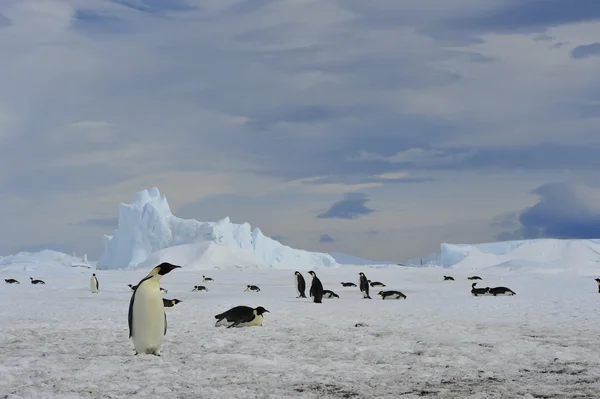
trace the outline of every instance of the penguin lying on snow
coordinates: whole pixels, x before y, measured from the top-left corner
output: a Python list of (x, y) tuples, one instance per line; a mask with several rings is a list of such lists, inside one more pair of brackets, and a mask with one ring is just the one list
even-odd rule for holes
[(471, 292), (473, 296), (487, 296), (491, 295), (489, 291), (490, 291), (490, 287), (480, 288), (475, 288), (475, 287), (477, 283), (476, 282), (472, 284), (472, 288)]
[(259, 292), (260, 290), (260, 288), (258, 286), (254, 285), (247, 285), (247, 289), (243, 291), (254, 292)]
[(236, 306), (220, 314), (215, 315), (216, 322), (214, 327), (223, 326), (227, 326), (228, 328), (237, 327), (262, 326), (263, 318), (263, 314), (270, 311), (261, 306), (256, 308), (252, 308), (248, 306)]
[(512, 296), (517, 294), (510, 289), (506, 287), (495, 287), (489, 289), (489, 293), (494, 296), (502, 295), (503, 296)]
[(482, 278), (478, 276), (472, 276), (467, 278), (469, 280), (482, 280)]
[(9, 278), (11, 279), (5, 279), (5, 283), (10, 284), (20, 284), (20, 282), (15, 279)]
[(373, 282), (370, 280), (368, 280), (368, 284), (369, 283), (371, 287), (386, 287), (386, 285), (380, 282)]
[(313, 271), (309, 271), (308, 273), (313, 277), (309, 293), (310, 296), (313, 297), (313, 302), (316, 303), (322, 303), (323, 291), (323, 286), (321, 282), (316, 275), (317, 274)]
[(305, 292), (306, 284), (304, 279), (302, 275), (299, 271), (295, 271), (296, 282), (296, 286), (298, 294), (297, 298), (306, 298)]
[(341, 282), (342, 286), (345, 287), (356, 287), (357, 285), (355, 283), (351, 282)]
[(90, 288), (92, 293), (98, 293), (99, 289), (99, 284), (96, 276), (95, 273), (93, 273), (90, 280)]
[(41, 280), (37, 279), (34, 279), (31, 277), (30, 276), (31, 284), (45, 284), (45, 282)]
[(382, 300), (391, 299), (405, 299), (408, 297), (399, 291), (390, 290), (388, 291), (379, 291), (377, 295), (380, 295), (382, 298)]
[(359, 284), (360, 290), (363, 294), (363, 298), (366, 299), (372, 299), (369, 295), (369, 284), (365, 274), (361, 271), (359, 274)]
[(178, 299), (167, 299), (163, 298), (163, 306), (167, 308), (171, 308), (182, 301)]
[(444, 277), (444, 281), (454, 281), (454, 278), (450, 276), (442, 276)]
[(203, 281), (214, 281), (213, 278), (207, 277), (203, 275), (202, 278), (203, 276)]
[(160, 357), (160, 349), (167, 331), (167, 318), (164, 306), (164, 302), (160, 292), (160, 288), (159, 284), (162, 277), (174, 269), (182, 267), (167, 263), (163, 263), (153, 268), (151, 272), (138, 283), (131, 297), (130, 301), (128, 314), (129, 338), (132, 338), (136, 354), (152, 354)]
[(208, 291), (206, 287), (205, 286), (197, 285), (196, 285), (192, 291), (193, 292), (204, 291), (202, 290), (207, 291)]
[(338, 295), (334, 292), (330, 290), (323, 290), (323, 298), (339, 298), (339, 295)]

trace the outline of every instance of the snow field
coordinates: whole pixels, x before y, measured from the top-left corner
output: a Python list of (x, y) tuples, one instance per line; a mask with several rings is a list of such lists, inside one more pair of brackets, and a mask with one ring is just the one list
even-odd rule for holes
[[(0, 397), (23, 398), (124, 398), (147, 397), (176, 398), (512, 398), (600, 398), (600, 323), (597, 317), (600, 306), (600, 296), (592, 276), (574, 276), (569, 273), (538, 274), (500, 269), (472, 271), (435, 268), (402, 268), (370, 269), (365, 267), (323, 268), (315, 270), (326, 288), (338, 293), (341, 299), (324, 299), (322, 304), (296, 298), (293, 270), (175, 270), (163, 278), (161, 286), (170, 291), (163, 296), (184, 301), (167, 312), (169, 327), (162, 350), (163, 357), (134, 355), (133, 344), (128, 338), (127, 313), (131, 290), (126, 285), (139, 283), (146, 271), (96, 271), (100, 285), (100, 294), (89, 292), (90, 270), (39, 266), (34, 270), (4, 269), (0, 278), (17, 278), (21, 285), (0, 285), (0, 299), (5, 305), (0, 313)], [(236, 305), (263, 306), (269, 310), (262, 327), (232, 329), (214, 328), (214, 315)], [(357, 282), (361, 270), (373, 281), (380, 281), (408, 296), (407, 300), (383, 301), (375, 294), (382, 288), (371, 288), (372, 300), (363, 299), (357, 287), (343, 288), (341, 281)], [(513, 297), (471, 297), (469, 275), (481, 275), (479, 286), (508, 286), (518, 294)], [(45, 286), (30, 285), (29, 276), (46, 280)], [(261, 292), (243, 292), (247, 284), (259, 285)], [(194, 285), (206, 285), (209, 292), (191, 292)], [(214, 282), (202, 282), (202, 274), (215, 278)], [(457, 281), (442, 281), (444, 274), (453, 276)], [(307, 296), (311, 278), (302, 270), (307, 284)]]

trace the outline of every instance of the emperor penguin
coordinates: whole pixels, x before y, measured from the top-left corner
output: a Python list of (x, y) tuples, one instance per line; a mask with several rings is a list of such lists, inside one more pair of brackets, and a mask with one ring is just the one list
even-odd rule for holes
[(90, 280), (90, 288), (92, 293), (98, 293), (99, 289), (99, 284), (96, 276), (94, 272)]
[(471, 276), (466, 279), (470, 280), (482, 280), (482, 278), (478, 276), (474, 275), (476, 276)]
[(205, 286), (197, 285), (196, 285), (192, 291), (193, 292), (204, 291), (202, 290), (207, 291), (208, 291), (206, 287)]
[(389, 291), (379, 291), (377, 295), (380, 295), (382, 298), (382, 300), (391, 299), (407, 299), (406, 295), (399, 291), (391, 290), (387, 290)]
[(165, 308), (171, 308), (182, 301), (178, 299), (167, 299), (163, 298), (163, 304)]
[(10, 284), (20, 284), (20, 282), (18, 280), (10, 278), (11, 279), (5, 279), (5, 283)]
[(263, 318), (263, 314), (270, 311), (261, 306), (256, 308), (252, 308), (248, 306), (236, 306), (220, 314), (215, 315), (216, 322), (215, 327), (228, 325), (228, 328), (237, 327), (262, 326)]
[(510, 289), (506, 287), (498, 287), (490, 288), (488, 292), (492, 295), (495, 296), (499, 295), (506, 296), (511, 296), (516, 295), (516, 293)]
[(203, 275), (202, 278), (203, 276), (203, 281), (214, 281), (213, 278), (209, 277), (207, 277)]
[(386, 287), (386, 285), (382, 283), (377, 281), (373, 282), (370, 280), (368, 280), (368, 284), (369, 283), (371, 287)]
[(328, 299), (335, 298), (339, 298), (339, 295), (334, 292), (330, 290), (323, 290), (323, 297), (326, 298), (330, 298)]
[(309, 295), (313, 297), (313, 302), (316, 303), (322, 303), (323, 291), (323, 286), (321, 282), (316, 275), (317, 274), (313, 271), (309, 271), (308, 273), (313, 277), (311, 285), (309, 292)]
[(252, 292), (260, 292), (260, 288), (258, 286), (254, 285), (247, 285), (247, 287), (245, 291)]
[(600, 278), (595, 278), (596, 283), (597, 281), (598, 289), (599, 294), (600, 292)]
[(442, 276), (444, 277), (444, 281), (455, 281), (455, 279), (453, 277), (449, 276)]
[(167, 263), (163, 263), (153, 268), (151, 272), (138, 283), (130, 299), (128, 316), (129, 332), (129, 337), (132, 338), (136, 354), (152, 354), (160, 357), (160, 349), (167, 331), (167, 319), (159, 284), (162, 277), (174, 269), (182, 267)]
[(366, 299), (372, 299), (369, 295), (369, 283), (366, 275), (362, 272), (359, 273), (360, 279), (359, 284), (360, 290), (363, 294), (363, 298)]
[(305, 292), (306, 284), (302, 274), (298, 271), (295, 272), (296, 282), (296, 286), (298, 294), (297, 298), (306, 298)]
[(489, 291), (490, 291), (490, 287), (481, 288), (477, 288), (475, 287), (477, 283), (478, 282), (474, 282), (473, 284), (472, 282), (472, 287), (471, 294), (474, 296), (484, 295), (483, 296), (491, 295)]
[(345, 287), (356, 287), (357, 285), (355, 283), (351, 282), (341, 282), (342, 286)]
[(45, 284), (45, 282), (41, 280), (37, 279), (34, 279), (31, 277), (30, 276), (31, 284)]

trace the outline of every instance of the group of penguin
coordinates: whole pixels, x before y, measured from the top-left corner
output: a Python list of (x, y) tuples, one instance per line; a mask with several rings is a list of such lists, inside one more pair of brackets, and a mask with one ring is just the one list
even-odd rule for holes
[[(512, 296), (517, 294), (510, 289), (502, 286), (496, 287), (475, 288), (477, 282), (473, 282), (471, 286), (471, 294), (474, 296)], [(478, 276), (472, 276), (467, 278), (469, 280), (482, 280), (482, 278)], [(443, 276), (445, 281), (455, 281), (453, 277), (449, 276)], [(600, 293), (600, 287), (599, 290)]]
[[(31, 276), (30, 278), (30, 282), (35, 285), (38, 284), (44, 284), (46, 283), (42, 280), (38, 279), (33, 279)], [(7, 279), (5, 279), (5, 283), (10, 284), (20, 284), (20, 282), (18, 280), (11, 278)]]
[[(129, 336), (132, 340), (136, 355), (141, 354), (150, 354), (161, 357), (161, 348), (168, 326), (165, 307), (172, 307), (181, 300), (176, 299), (170, 300), (162, 298), (161, 291), (168, 292), (160, 287), (160, 281), (163, 276), (176, 269), (182, 267), (165, 262), (155, 267), (135, 286), (129, 285), (133, 292), (129, 301), (128, 318)], [(263, 321), (263, 314), (270, 312), (262, 306), (254, 308), (247, 306), (237, 306), (214, 316), (216, 320), (215, 326), (227, 326), (227, 328), (249, 326), (261, 326)], [(315, 303), (321, 303), (325, 294), (329, 297), (339, 297), (330, 290), (324, 290), (321, 282), (314, 271), (309, 271), (312, 281), (309, 293)], [(476, 282), (473, 282), (471, 292), (474, 296), (485, 295), (516, 295), (513, 291), (506, 287), (482, 288), (475, 288)], [(369, 281), (362, 271), (360, 275), (359, 287), (364, 299), (371, 299), (368, 288), (375, 286), (386, 286), (382, 283)], [(306, 284), (301, 272), (295, 271), (298, 298), (305, 298)], [(398, 291), (389, 290), (377, 293), (384, 299), (406, 299), (406, 295)], [(93, 293), (99, 293), (99, 282), (94, 272), (90, 280), (90, 288)], [(7, 284), (20, 284), (16, 279), (4, 279)], [(31, 284), (46, 284), (41, 280), (35, 280), (31, 278)], [(261, 290), (256, 286), (248, 285), (247, 290)], [(357, 286), (353, 283), (341, 283), (344, 287)], [(471, 276), (468, 280), (481, 280), (480, 276)], [(598, 289), (600, 294), (600, 279), (596, 278)], [(455, 280), (451, 277), (444, 276), (444, 280)], [(203, 276), (204, 280), (209, 281), (213, 279)], [(195, 290), (203, 286), (195, 286)]]
[[(322, 298), (339, 298), (339, 295), (330, 290), (325, 290), (322, 283), (314, 271), (307, 272), (313, 277), (309, 291), (309, 296), (313, 298), (313, 303), (322, 303)], [(359, 275), (359, 287), (364, 299), (372, 299), (369, 294), (369, 287), (385, 287), (385, 283), (369, 281), (362, 271)], [(298, 294), (298, 298), (307, 298), (305, 293), (306, 287), (306, 283), (304, 278), (300, 272), (296, 270), (295, 274), (296, 278), (296, 285)], [(386, 291), (379, 291), (377, 295), (380, 295), (384, 299), (406, 299), (407, 297), (402, 292), (393, 290), (388, 290)], [(342, 287), (356, 287), (356, 284), (349, 282), (342, 282)]]

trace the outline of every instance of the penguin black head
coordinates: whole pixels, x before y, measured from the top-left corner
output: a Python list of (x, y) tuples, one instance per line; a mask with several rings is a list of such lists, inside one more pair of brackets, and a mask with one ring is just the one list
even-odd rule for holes
[(316, 277), (316, 273), (315, 272), (311, 270), (312, 271), (310, 271), (307, 273), (314, 277)]
[(361, 276), (365, 276), (366, 275), (362, 272), (360, 272), (359, 275), (359, 276), (363, 277)]
[(264, 308), (265, 307), (260, 306), (256, 308), (255, 309), (255, 310), (257, 314), (257, 315), (261, 315), (267, 312), (270, 312)]
[(382, 296), (383, 295), (383, 291), (379, 291), (377, 295), (381, 295)]
[(595, 278), (595, 281), (599, 283), (600, 285), (600, 278)]
[(96, 276), (94, 272), (93, 275), (94, 276)]
[(179, 304), (178, 303), (182, 302), (182, 301), (178, 299), (174, 299), (170, 301), (174, 304), (173, 305)]
[(295, 271), (295, 275), (299, 275), (301, 273), (299, 271)]
[(153, 275), (158, 275), (162, 276), (177, 268), (181, 268), (181, 266), (174, 265), (166, 262), (164, 262), (154, 268), (153, 269), (151, 273)]

